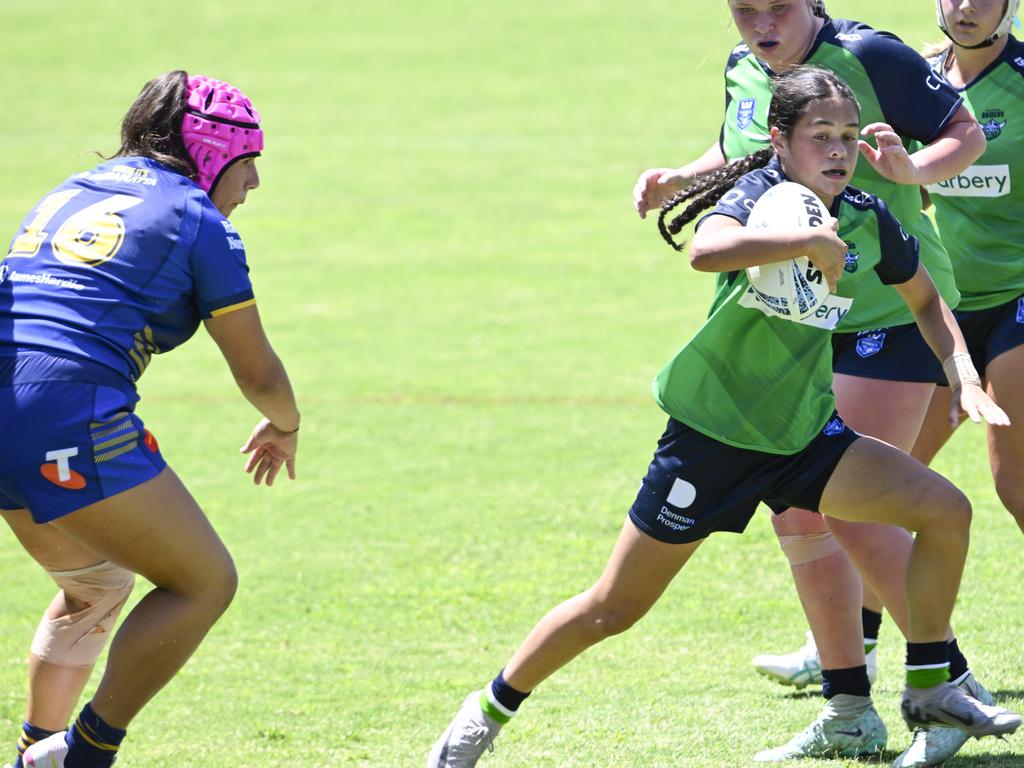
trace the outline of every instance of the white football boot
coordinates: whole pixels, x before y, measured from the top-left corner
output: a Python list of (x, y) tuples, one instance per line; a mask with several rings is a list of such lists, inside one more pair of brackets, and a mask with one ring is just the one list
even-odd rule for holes
[(967, 693), (960, 687), (948, 681), (932, 688), (919, 689), (908, 686), (904, 691), (901, 703), (901, 712), (909, 728), (939, 726), (950, 726), (965, 732), (969, 736), (979, 737), (988, 736), (999, 736), (1015, 732), (1022, 722), (1021, 715), (998, 706), (984, 704)]
[[(839, 694), (828, 701), (817, 719), (783, 746), (758, 752), (753, 759), (759, 762), (779, 762), (802, 758), (853, 757), (876, 755), (883, 750), (887, 742), (887, 730), (869, 698)], [(836, 709), (851, 708), (862, 709), (856, 716), (845, 717)]]
[[(806, 645), (791, 653), (780, 655), (764, 654), (754, 657), (753, 662), (756, 671), (784, 685), (791, 685), (801, 689), (809, 685), (822, 685), (822, 680), (820, 659), (813, 634), (808, 629)], [(877, 645), (864, 656), (869, 680), (873, 683), (877, 677)]]
[[(892, 763), (892, 768), (929, 768), (940, 764), (955, 755), (971, 736), (960, 729), (940, 726), (934, 726), (929, 728), (915, 728), (911, 745)], [(990, 706), (996, 704), (990, 693), (968, 672), (966, 677), (956, 684), (969, 695), (983, 704)]]
[(61, 731), (38, 741), (28, 747), (22, 757), (23, 765), (27, 768), (64, 768), (64, 763), (68, 750), (65, 738), (66, 731)]
[(486, 749), (493, 751), (493, 741), (503, 725), (484, 713), (480, 705), (481, 691), (476, 691), (468, 696), (450, 725), (434, 745), (427, 759), (427, 768), (473, 768)]

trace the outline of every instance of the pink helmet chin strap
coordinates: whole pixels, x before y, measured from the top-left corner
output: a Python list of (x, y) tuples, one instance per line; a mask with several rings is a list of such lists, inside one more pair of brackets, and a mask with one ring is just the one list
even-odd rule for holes
[(264, 146), (263, 133), (259, 126), (260, 117), (248, 98), (238, 89), (227, 83), (200, 75), (188, 77), (186, 89), (186, 109), (183, 119), (181, 132), (187, 150), (198, 170), (196, 184), (209, 194), (225, 170), (237, 159), (259, 155)]

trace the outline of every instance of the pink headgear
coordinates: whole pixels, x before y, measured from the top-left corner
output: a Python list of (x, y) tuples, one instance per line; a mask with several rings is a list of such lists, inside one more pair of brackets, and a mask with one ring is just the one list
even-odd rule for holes
[(247, 97), (238, 89), (227, 83), (200, 75), (189, 76), (186, 87), (186, 108), (181, 131), (186, 148), (198, 170), (197, 184), (208, 193), (213, 189), (220, 177), (230, 164), (239, 159), (259, 155), (264, 146), (263, 133), (259, 126), (260, 117)]

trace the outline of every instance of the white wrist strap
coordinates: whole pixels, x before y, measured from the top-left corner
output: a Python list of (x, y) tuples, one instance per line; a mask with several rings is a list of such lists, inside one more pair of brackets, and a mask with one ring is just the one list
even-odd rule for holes
[(981, 379), (973, 364), (970, 354), (961, 352), (953, 354), (943, 362), (943, 369), (949, 385), (953, 389), (959, 388), (966, 383), (981, 386)]

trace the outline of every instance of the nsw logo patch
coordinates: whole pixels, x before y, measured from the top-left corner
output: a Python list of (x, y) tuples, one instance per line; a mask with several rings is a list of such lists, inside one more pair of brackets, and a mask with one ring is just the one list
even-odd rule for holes
[(879, 332), (863, 332), (858, 339), (856, 345), (856, 352), (860, 357), (865, 358), (875, 355), (883, 348), (886, 334), (883, 330)]
[(749, 99), (740, 99), (736, 119), (737, 127), (741, 130), (745, 129), (753, 123), (756, 106), (756, 99), (751, 98)]

